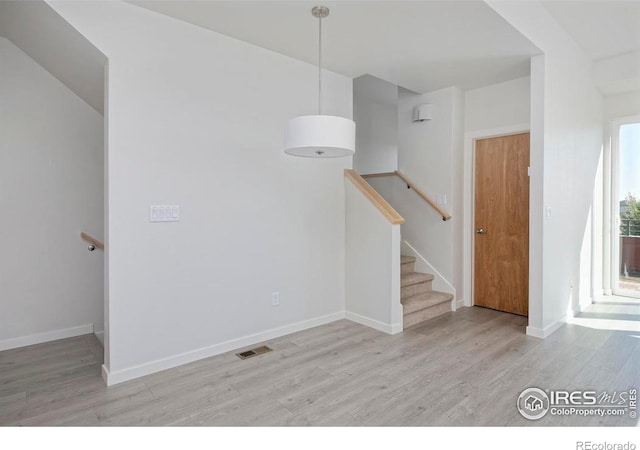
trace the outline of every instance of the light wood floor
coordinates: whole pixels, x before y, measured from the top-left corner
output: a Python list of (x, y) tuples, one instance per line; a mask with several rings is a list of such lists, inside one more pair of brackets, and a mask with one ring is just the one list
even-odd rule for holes
[(526, 318), (479, 308), (463, 308), (393, 336), (344, 320), (270, 341), (273, 352), (243, 361), (228, 353), (108, 388), (100, 378), (101, 348), (93, 336), (88, 335), (0, 353), (0, 425), (334, 425), (338, 426), (381, 425), (409, 426), (446, 425), (637, 425), (637, 419), (613, 418), (546, 417), (536, 422), (527, 421), (516, 412), (516, 400), (523, 388), (622, 390), (640, 386), (640, 332), (593, 329), (569, 323), (544, 341), (524, 336)]

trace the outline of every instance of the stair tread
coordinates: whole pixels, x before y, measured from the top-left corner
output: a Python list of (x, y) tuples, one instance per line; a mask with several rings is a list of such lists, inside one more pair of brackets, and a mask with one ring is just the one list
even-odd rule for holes
[(412, 256), (408, 256), (402, 255), (401, 258), (401, 264), (405, 264), (412, 263), (416, 261), (416, 258)]
[(405, 315), (447, 302), (453, 300), (453, 295), (444, 292), (436, 291), (430, 291), (424, 293), (418, 294), (402, 299), (401, 300), (404, 315)]
[(418, 272), (410, 272), (408, 273), (401, 274), (401, 287), (411, 286), (412, 285), (430, 281), (434, 279), (434, 276), (431, 274), (422, 273)]

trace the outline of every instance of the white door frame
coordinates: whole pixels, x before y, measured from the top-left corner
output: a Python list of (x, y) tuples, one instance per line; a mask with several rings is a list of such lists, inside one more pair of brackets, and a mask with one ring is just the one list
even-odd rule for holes
[(109, 212), (109, 131), (109, 108), (110, 104), (109, 97), (109, 61), (107, 57), (104, 69), (104, 132), (103, 136), (104, 142), (104, 189), (103, 193), (104, 211), (104, 248), (103, 252), (104, 264), (103, 289), (104, 305), (104, 330), (103, 345), (104, 353), (101, 371), (104, 382), (108, 385), (108, 376), (111, 360), (111, 348), (110, 315), (111, 308), (109, 291), (110, 287), (109, 279), (110, 267), (110, 253), (111, 247), (110, 243), (109, 222), (110, 217)]
[(507, 136), (530, 132), (530, 123), (490, 129), (480, 130), (465, 133), (464, 143), (463, 174), (463, 195), (464, 201), (463, 208), (464, 212), (463, 223), (463, 277), (464, 305), (469, 307), (475, 305), (474, 290), (474, 256), (475, 234), (474, 224), (475, 220), (475, 144), (476, 140)]
[(640, 293), (619, 289), (619, 275), (618, 271), (620, 256), (619, 227), (619, 203), (621, 199), (617, 198), (618, 187), (620, 179), (620, 160), (619, 135), (621, 126), (636, 123), (640, 123), (640, 115), (636, 115), (616, 119), (611, 122), (611, 137), (610, 170), (605, 172), (605, 184), (610, 186), (609, 194), (611, 203), (610, 208), (605, 208), (604, 217), (605, 224), (610, 224), (611, 233), (609, 237), (610, 247), (610, 261), (608, 261), (608, 267), (604, 266), (605, 277), (609, 277), (612, 295), (640, 298)]

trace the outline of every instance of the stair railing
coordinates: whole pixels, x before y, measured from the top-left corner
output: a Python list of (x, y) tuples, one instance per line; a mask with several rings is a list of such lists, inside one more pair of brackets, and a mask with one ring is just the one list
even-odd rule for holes
[(431, 206), (435, 210), (442, 216), (443, 221), (451, 220), (451, 215), (445, 211), (429, 196), (425, 193), (412, 182), (401, 172), (397, 170), (393, 172), (380, 173), (368, 174), (362, 175), (363, 178), (371, 178), (380, 177), (397, 176), (406, 184), (408, 189), (411, 189)]
[(81, 238), (89, 243), (88, 249), (89, 251), (93, 251), (97, 248), (103, 250), (104, 250), (104, 243), (97, 239), (84, 232), (80, 233)]
[(406, 220), (392, 208), (389, 203), (370, 185), (366, 181), (366, 180), (355, 171), (350, 169), (345, 169), (344, 172), (345, 177), (350, 180), (352, 184), (362, 192), (368, 199), (387, 219), (391, 224), (403, 224)]

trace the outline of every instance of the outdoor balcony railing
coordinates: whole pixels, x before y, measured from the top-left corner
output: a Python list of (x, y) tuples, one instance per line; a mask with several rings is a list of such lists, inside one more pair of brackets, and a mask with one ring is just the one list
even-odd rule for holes
[(620, 219), (620, 236), (640, 236), (640, 219)]

